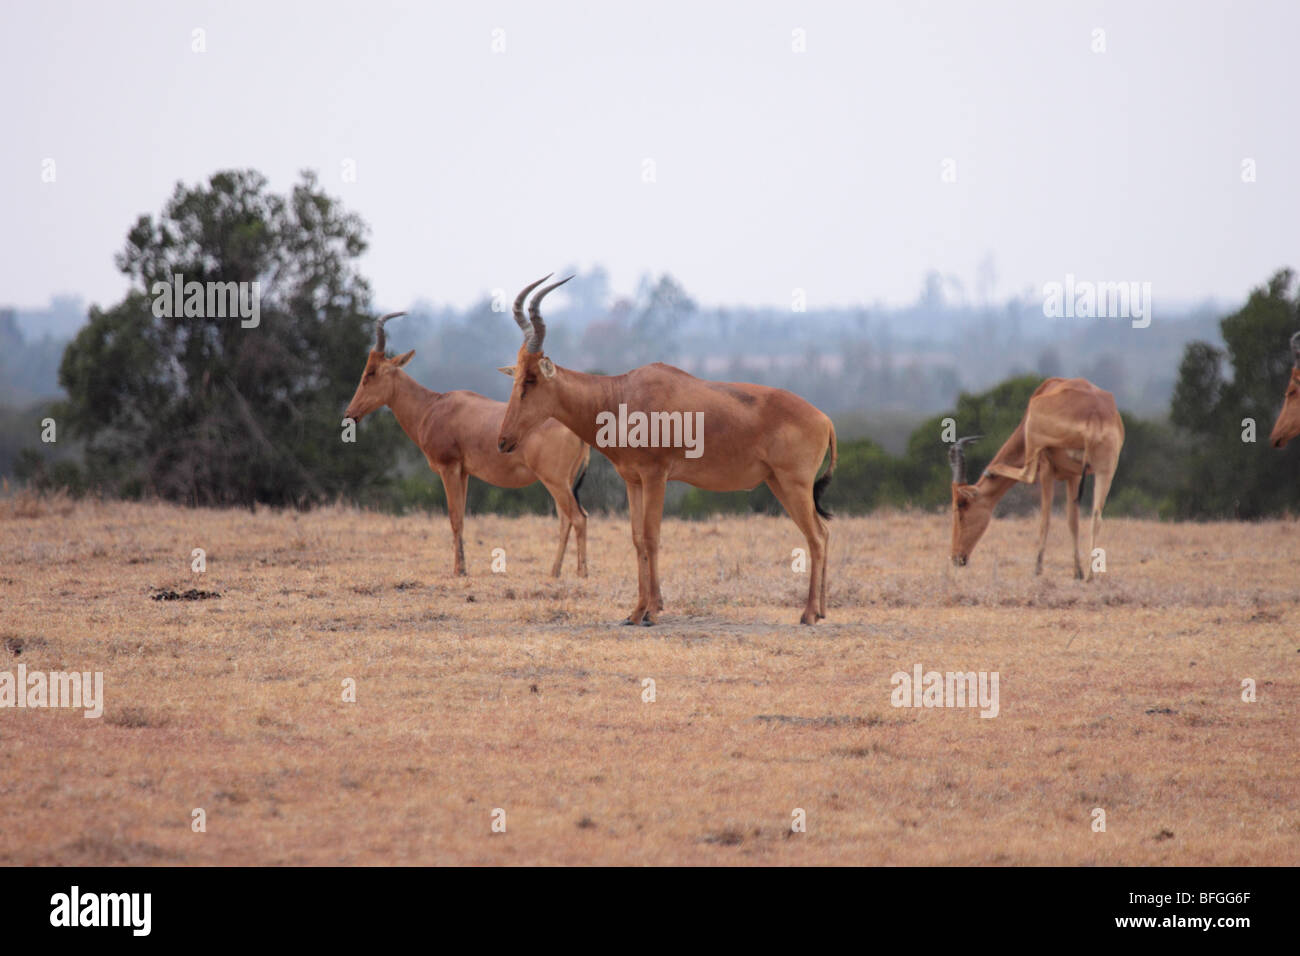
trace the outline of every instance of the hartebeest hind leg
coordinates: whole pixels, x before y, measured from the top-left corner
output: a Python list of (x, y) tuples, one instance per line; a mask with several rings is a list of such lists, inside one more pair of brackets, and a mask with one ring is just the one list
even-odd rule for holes
[(819, 520), (822, 530), (823, 556), (820, 583), (818, 618), (822, 619), (826, 618), (827, 602), (828, 576), (827, 566), (829, 557), (829, 524), (818, 515)]
[(587, 518), (573, 494), (571, 488), (543, 479), (543, 483), (553, 498), (561, 521), (561, 531), (558, 549), (553, 564), (551, 572), (552, 577), (560, 577), (570, 529), (574, 530), (578, 564), (577, 573), (579, 577), (587, 577), (586, 544)]
[(1095, 561), (1096, 541), (1100, 529), (1102, 512), (1114, 474), (1110, 472), (1094, 472), (1094, 488), (1089, 545), (1085, 580), (1091, 581), (1093, 574), (1093, 568)]
[(1072, 537), (1072, 550), (1076, 579), (1083, 579), (1084, 573), (1079, 553), (1079, 496), (1080, 484), (1083, 480), (1083, 475), (1076, 477), (1067, 478), (1067, 521)]
[(1051, 513), (1054, 497), (1056, 480), (1053, 468), (1049, 461), (1043, 460), (1039, 478), (1041, 493), (1041, 510), (1035, 575), (1041, 575)]
[(463, 524), (466, 505), (468, 477), (463, 472), (457, 463), (440, 472), (443, 483), (453, 538), (454, 558), (454, 574), (462, 576), (466, 575), (463, 541)]
[(787, 478), (784, 482), (774, 474), (765, 481), (805, 537), (809, 550), (810, 577), (808, 599), (800, 622), (806, 625), (814, 625), (818, 618), (825, 616), (825, 581), (826, 559), (829, 530), (825, 521), (816, 513), (811, 483)]

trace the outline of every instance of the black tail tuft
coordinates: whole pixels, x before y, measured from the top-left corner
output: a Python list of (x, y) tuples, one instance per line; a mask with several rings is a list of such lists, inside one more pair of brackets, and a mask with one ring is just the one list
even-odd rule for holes
[(813, 488), (813, 495), (814, 505), (817, 512), (822, 518), (829, 520), (833, 517), (833, 513), (822, 506), (820, 499), (826, 488), (830, 484), (832, 477), (832, 472), (828, 472), (815, 481)]
[(1076, 504), (1083, 502), (1086, 479), (1088, 473), (1086, 467), (1080, 478), (1076, 500)]
[(580, 509), (585, 515), (585, 509), (582, 508), (579, 496), (579, 490), (583, 483), (588, 469), (585, 465), (578, 475), (572, 490), (575, 501)]

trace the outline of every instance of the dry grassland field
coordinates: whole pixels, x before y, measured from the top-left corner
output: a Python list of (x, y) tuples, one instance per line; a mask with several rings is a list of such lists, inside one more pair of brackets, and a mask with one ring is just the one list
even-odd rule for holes
[[(1036, 518), (997, 518), (965, 570), (949, 566), (947, 515), (894, 513), (832, 522), (829, 618), (813, 628), (796, 625), (807, 584), (790, 562), (803, 540), (789, 519), (759, 516), (664, 524), (661, 561), (667, 612), (652, 628), (619, 625), (636, 598), (633, 547), (625, 517), (592, 516), (590, 579), (575, 579), (571, 547), (562, 580), (547, 577), (557, 526), (553, 519), (469, 516), (466, 539), (469, 578), (451, 577), (450, 533), (443, 515), (397, 518), (341, 508), (302, 513), (192, 510), (160, 505), (81, 502), (0, 518), (0, 671), (103, 671), (105, 704), (99, 720), (70, 709), (0, 709), (0, 864), (1300, 864), (1300, 763), (1297, 759), (1300, 527), (1296, 522), (1179, 524), (1113, 519), (1102, 526), (1108, 571), (1091, 585), (1073, 580), (1064, 521), (1055, 517), (1043, 577), (1032, 576)], [(892, 674), (924, 670), (998, 672), (999, 715), (982, 719), (977, 709), (892, 707)], [(160, 592), (215, 591), (207, 600), (154, 600)], [(191, 572), (192, 549), (206, 549), (206, 572)], [(505, 548), (505, 573), (491, 573), (492, 549)], [(203, 809), (207, 832), (193, 832), (194, 810)], [(1105, 832), (1093, 832), (1094, 809), (1105, 810)], [(805, 811), (806, 832), (792, 831), (796, 808)], [(345, 680), (355, 680), (355, 702), (344, 701)], [(1257, 700), (1242, 700), (1248, 677)]]

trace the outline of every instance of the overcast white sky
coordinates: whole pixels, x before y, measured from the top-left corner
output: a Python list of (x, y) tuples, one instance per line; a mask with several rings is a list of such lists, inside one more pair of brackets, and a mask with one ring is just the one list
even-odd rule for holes
[[(137, 215), (159, 210), (178, 180), (200, 181), (219, 168), (255, 166), (283, 191), (306, 166), (373, 229), (363, 266), (381, 307), (403, 307), (419, 297), (464, 306), (498, 285), (512, 289), (565, 264), (605, 264), (617, 289), (631, 291), (642, 272), (672, 272), (700, 302), (789, 305), (794, 287), (806, 288), (809, 307), (915, 300), (927, 270), (956, 273), (974, 290), (980, 261), (994, 256), (999, 297), (1063, 277), (1151, 281), (1156, 298), (1236, 300), (1280, 265), (1300, 265), (1300, 126), (1298, 122), (1300, 2), (777, 3), (773, 2), (515, 3), (252, 2), (24, 3), (0, 2), (0, 222), (0, 302), (33, 307), (64, 291), (107, 305), (126, 289), (111, 260)], [(1242, 183), (1244, 158), (1257, 162), (1257, 183)], [(206, 53), (191, 52), (193, 29), (206, 30)], [(957, 183), (941, 181), (944, 159), (956, 160)], [(357, 182), (342, 182), (343, 160), (356, 160)], [(56, 182), (40, 181), (44, 159), (55, 159)], [(794, 29), (806, 30), (806, 53), (792, 52)], [(653, 159), (658, 182), (643, 183), (643, 160)], [(1105, 30), (1105, 53), (1092, 52), (1095, 28)], [(493, 53), (494, 30), (504, 31), (505, 52)]]

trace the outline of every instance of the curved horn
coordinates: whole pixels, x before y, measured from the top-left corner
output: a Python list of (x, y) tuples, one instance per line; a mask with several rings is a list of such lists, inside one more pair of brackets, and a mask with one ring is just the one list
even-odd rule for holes
[(526, 298), (531, 291), (551, 277), (555, 273), (551, 273), (524, 288), (518, 295), (514, 301), (513, 308), (513, 317), (526, 338), (532, 335), (532, 328), (525, 316), (524, 305)]
[(1300, 331), (1298, 331), (1290, 338), (1290, 346), (1296, 367), (1300, 367)]
[(386, 337), (384, 327), (385, 323), (391, 319), (405, 315), (406, 311), (401, 311), (385, 314), (376, 320), (376, 343), (375, 350), (383, 353), (386, 348)]
[(948, 456), (952, 471), (952, 479), (955, 484), (966, 484), (964, 445), (976, 441), (984, 436), (978, 435), (960, 438), (949, 447)]
[(539, 310), (540, 303), (547, 294), (571, 280), (574, 276), (572, 275), (562, 280), (552, 284), (539, 291), (533, 298), (529, 306), (529, 315), (533, 328), (533, 334), (528, 343), (528, 351), (534, 353), (540, 352), (546, 332), (546, 327)]

